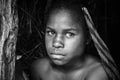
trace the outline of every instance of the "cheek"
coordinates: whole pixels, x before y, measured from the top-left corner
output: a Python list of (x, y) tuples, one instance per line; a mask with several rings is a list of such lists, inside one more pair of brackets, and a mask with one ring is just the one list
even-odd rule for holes
[(72, 40), (66, 41), (66, 49), (68, 50), (69, 54), (74, 55), (78, 55), (83, 53), (84, 49), (85, 46), (84, 41), (81, 37), (77, 37), (79, 38), (76, 38)]
[(52, 41), (47, 37), (45, 37), (45, 44), (47, 52), (49, 52), (50, 49), (52, 45)]

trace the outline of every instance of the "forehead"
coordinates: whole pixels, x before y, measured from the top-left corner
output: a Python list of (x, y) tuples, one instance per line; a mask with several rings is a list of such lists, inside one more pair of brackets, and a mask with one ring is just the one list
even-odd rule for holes
[(58, 10), (60, 11), (55, 10), (55, 11), (51, 13), (48, 19), (48, 21), (47, 25), (48, 25), (52, 26), (50, 25), (55, 26), (61, 25), (64, 26), (68, 25), (66, 26), (77, 28), (81, 28), (82, 24), (81, 26), (80, 22), (77, 21), (74, 16), (70, 11), (66, 10)]

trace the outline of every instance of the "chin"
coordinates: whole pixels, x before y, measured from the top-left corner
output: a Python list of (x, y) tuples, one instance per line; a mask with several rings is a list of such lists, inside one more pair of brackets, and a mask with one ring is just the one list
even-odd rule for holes
[(66, 64), (66, 62), (62, 60), (52, 60), (53, 63), (57, 65), (61, 66)]

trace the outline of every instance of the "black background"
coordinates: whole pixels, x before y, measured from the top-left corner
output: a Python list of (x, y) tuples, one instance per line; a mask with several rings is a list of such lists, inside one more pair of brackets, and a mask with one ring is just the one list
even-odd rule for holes
[(120, 67), (120, 63), (119, 59), (120, 61), (119, 50), (119, 30), (120, 16), (120, 11), (119, 6), (120, 8), (119, 4), (120, 5), (118, 1), (116, 0), (112, 0), (108, 1), (110, 0), (106, 1), (108, 2), (107, 12), (108, 16), (107, 23), (107, 27), (108, 31), (107, 29), (108, 33), (107, 31), (108, 37), (108, 47), (110, 48), (111, 54), (112, 56), (113, 54), (113, 57), (115, 60), (118, 66)]
[[(42, 56), (44, 54), (43, 37), (41, 30), (43, 30), (43, 25), (41, 25), (43, 16), (43, 13), (45, 9), (45, 6), (47, 2), (46, 0), (17, 0), (18, 15), (19, 19), (19, 27), (18, 38), (17, 42), (16, 55), (22, 55), (21, 63), (25, 65), (26, 65), (30, 64), (33, 59), (37, 59), (37, 58)], [(119, 44), (118, 46), (119, 40), (119, 26), (120, 20), (119, 22), (120, 17), (119, 12), (119, 5), (120, 5), (118, 1), (112, 0), (82, 0), (85, 4), (90, 10), (91, 16), (93, 17), (93, 21), (94, 21), (97, 27), (99, 33), (102, 38), (108, 46), (108, 47), (110, 50), (112, 56), (116, 62), (119, 67), (120, 67), (119, 57), (120, 59), (119, 52)], [(37, 45), (39, 44), (40, 44), (38, 48)], [(91, 13), (93, 12), (94, 14)]]

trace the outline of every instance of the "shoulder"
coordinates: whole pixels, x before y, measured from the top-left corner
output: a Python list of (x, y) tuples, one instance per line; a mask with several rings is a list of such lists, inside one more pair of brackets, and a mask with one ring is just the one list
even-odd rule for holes
[(38, 75), (43, 74), (49, 70), (49, 65), (50, 67), (49, 62), (49, 60), (45, 58), (41, 58), (43, 59), (39, 59), (33, 62), (31, 66), (31, 68), (32, 72), (38, 74)]
[(88, 68), (87, 80), (107, 80), (107, 75), (101, 63), (97, 61), (94, 62), (93, 60), (93, 62)]
[(44, 64), (42, 63), (46, 64), (50, 61), (46, 58), (42, 58), (37, 60), (35, 60), (32, 64), (32, 65), (41, 66), (39, 65), (43, 66), (40, 64)]
[(97, 67), (97, 68), (91, 71), (88, 77), (88, 80), (107, 80), (107, 75), (105, 71), (102, 67)]

